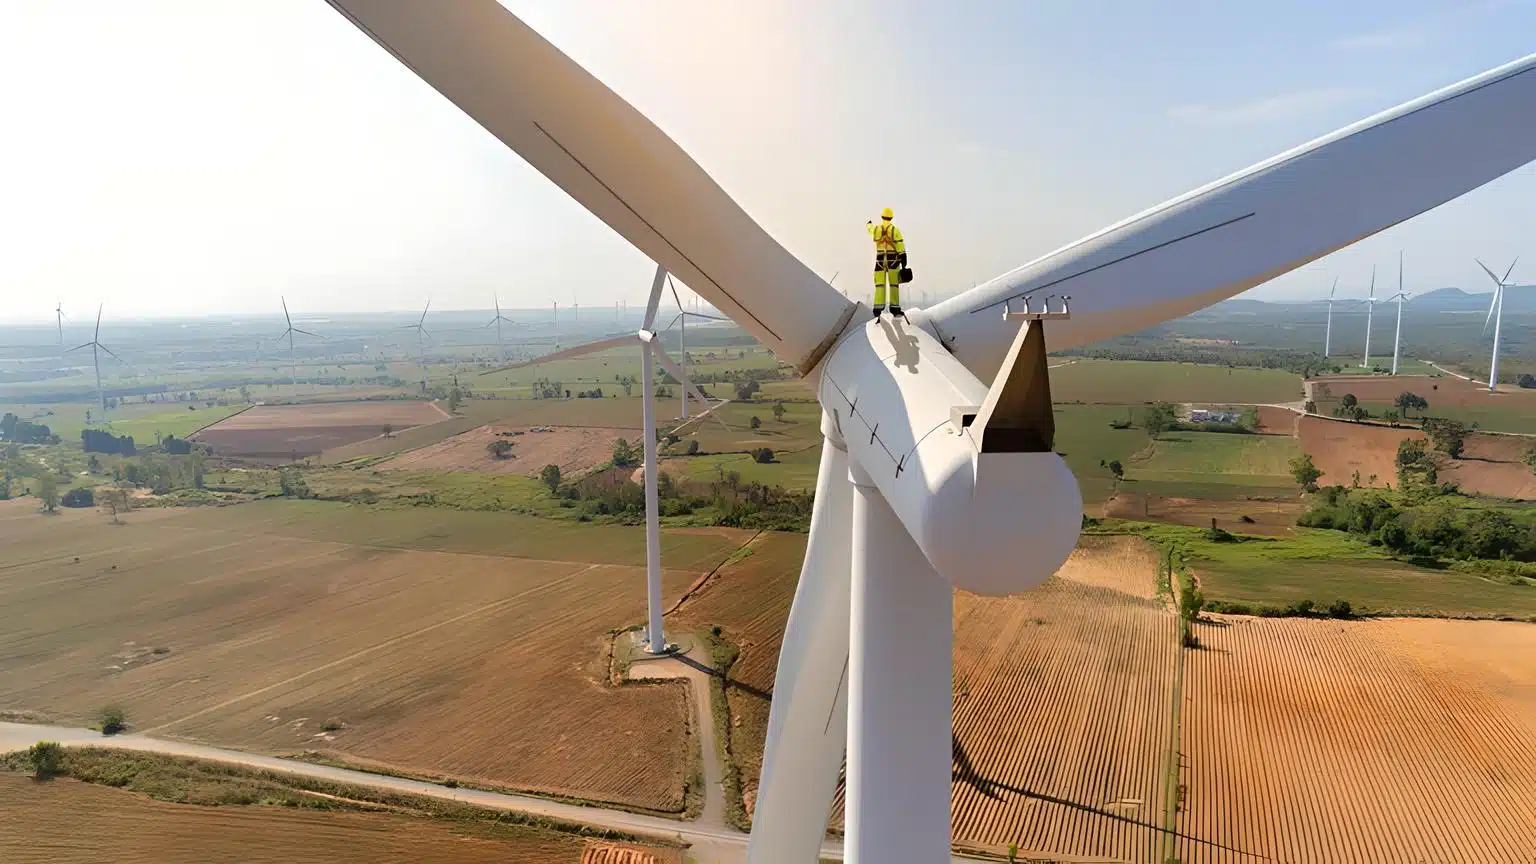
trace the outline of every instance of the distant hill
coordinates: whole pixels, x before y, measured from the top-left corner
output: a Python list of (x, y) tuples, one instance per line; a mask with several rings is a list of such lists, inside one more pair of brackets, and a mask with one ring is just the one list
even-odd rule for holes
[[(1455, 311), (1459, 312), (1486, 311), (1492, 298), (1491, 292), (1477, 293), (1468, 292), (1456, 287), (1446, 287), (1427, 292), (1410, 298), (1407, 305), (1415, 311)], [(1512, 310), (1515, 291), (1511, 291), (1510, 300), (1506, 300), (1506, 310)]]

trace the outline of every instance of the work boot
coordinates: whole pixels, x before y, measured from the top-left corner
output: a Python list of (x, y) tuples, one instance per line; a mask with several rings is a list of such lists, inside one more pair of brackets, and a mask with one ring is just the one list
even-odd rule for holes
[(905, 317), (901, 307), (899, 304), (893, 303), (889, 305), (889, 312), (895, 317), (902, 317), (905, 321)]
[(885, 309), (885, 305), (877, 305), (873, 307), (873, 317), (878, 321)]

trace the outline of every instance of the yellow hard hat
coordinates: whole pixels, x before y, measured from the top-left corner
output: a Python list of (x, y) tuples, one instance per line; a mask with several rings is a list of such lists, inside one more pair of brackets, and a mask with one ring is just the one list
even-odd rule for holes
[(892, 219), (894, 214), (892, 208), (886, 206), (881, 212), (881, 218), (887, 220)]

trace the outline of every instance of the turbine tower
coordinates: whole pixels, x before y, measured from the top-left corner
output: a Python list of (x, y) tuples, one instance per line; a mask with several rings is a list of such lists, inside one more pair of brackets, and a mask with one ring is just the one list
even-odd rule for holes
[(277, 337), (280, 342), (285, 335), (289, 341), (291, 372), (292, 392), (294, 400), (298, 401), (296, 356), (294, 342), (294, 334), (298, 333), (323, 339), (312, 332), (293, 327), (284, 296), (280, 298), (285, 317), (286, 330)]
[(1336, 276), (1329, 293), (1327, 303), (1327, 321), (1325, 329), (1325, 343), (1324, 360), (1328, 359), (1331, 355), (1331, 325), (1333, 309), (1338, 281)]
[(1362, 365), (1366, 370), (1370, 370), (1370, 343), (1373, 319), (1373, 308), (1379, 301), (1374, 295), (1374, 286), (1376, 271), (1375, 265), (1373, 265), (1368, 299), (1362, 301), (1367, 307), (1367, 323), (1365, 335), (1365, 341), (1364, 356)]
[[(695, 388), (683, 369), (668, 357), (662, 349), (654, 325), (666, 271), (659, 264), (654, 277), (642, 327), (636, 333), (592, 342), (481, 373), (483, 376), (544, 362), (596, 353), (633, 344), (640, 345), (642, 360), (643, 462), (647, 541), (647, 622), (645, 640), (649, 653), (660, 655), (670, 650), (664, 634), (660, 554), (658, 473), (653, 362), (660, 363), (679, 383), (683, 390), (693, 389), (696, 397), (703, 404), (708, 405), (707, 397)], [(725, 400), (708, 407), (699, 417), (711, 414), (730, 401)], [(716, 420), (729, 431), (729, 427), (715, 414)]]
[(100, 325), (103, 305), (99, 305), (97, 318), (92, 340), (69, 350), (72, 351), (91, 346), (93, 353), (93, 364), (97, 389), (101, 410), (104, 417), (107, 410), (107, 405), (101, 380), (99, 364), (99, 352), (105, 352), (121, 363), (128, 365), (108, 348), (99, 342)]
[(499, 305), (499, 297), (493, 296), (493, 301), (495, 305), (495, 314), (492, 320), (484, 326), (488, 327), (495, 325), (498, 350), (504, 360), (506, 356), (505, 349), (503, 345), (502, 330), (501, 324), (504, 322), (511, 324), (516, 323), (506, 317), (500, 312)]
[(419, 360), (422, 376), (421, 385), (422, 393), (426, 393), (428, 388), (428, 376), (425, 358), (425, 341), (431, 335), (424, 326), (425, 318), (430, 307), (430, 297), (418, 322), (402, 326), (402, 329), (415, 329), (418, 338)]
[(1403, 254), (1400, 250), (1399, 273), (1399, 292), (1382, 302), (1397, 301), (1397, 307), (1396, 324), (1394, 342), (1393, 361), (1391, 373), (1395, 377), (1398, 373), (1399, 365), (1402, 316), (1403, 303), (1411, 295), (1403, 290)]
[(62, 311), (62, 304), (60, 300), (56, 307), (56, 315), (58, 331), (58, 343), (61, 349), (63, 345), (62, 322), (66, 316)]
[[(824, 443), (806, 556), (782, 642), (748, 858), (754, 864), (811, 864), (817, 860), (847, 745), (845, 860), (853, 864), (928, 864), (949, 859), (952, 774), (952, 589), (999, 596), (1033, 588), (1055, 572), (1075, 547), (1083, 513), (1077, 482), (1055, 451), (1045, 355), (1157, 325), (1237, 294), (1445, 202), (1536, 159), (1536, 54), (1342, 130), (1101, 231), (903, 320), (874, 321), (867, 306), (850, 302), (771, 238), (663, 131), (494, 0), (426, 4), (381, 0), (329, 0), (345, 17), (631, 243), (805, 376), (822, 403)], [(1038, 311), (1051, 294), (1075, 297), (1070, 314)]]
[(1494, 332), (1489, 381), (1489, 392), (1497, 392), (1498, 374), (1499, 348), (1501, 337), (1502, 308), (1505, 291), (1512, 286), (1507, 281), (1518, 261), (1518, 256), (1512, 263), (1502, 278), (1495, 275), (1493, 271), (1479, 260), (1476, 261), (1482, 269), (1495, 283), (1496, 287), (1490, 305), (1483, 332), (1486, 333), (1490, 318), (1494, 326)]

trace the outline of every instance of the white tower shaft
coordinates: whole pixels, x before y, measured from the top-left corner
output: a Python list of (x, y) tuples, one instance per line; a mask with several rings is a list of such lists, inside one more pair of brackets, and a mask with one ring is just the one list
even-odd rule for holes
[(1495, 313), (1494, 318), (1494, 327), (1493, 348), (1491, 360), (1489, 380), (1489, 392), (1496, 392), (1498, 383), (1498, 371), (1499, 349), (1501, 334), (1502, 308), (1505, 290), (1502, 284), (1496, 289), (1497, 294), (1494, 300)]
[(1399, 296), (1397, 303), (1396, 330), (1395, 332), (1393, 358), (1392, 375), (1397, 376), (1399, 367), (1400, 343), (1402, 319), (1403, 297)]
[(845, 849), (849, 864), (931, 864), (950, 860), (950, 810), (952, 750), (952, 587), (936, 573), (869, 476), (854, 463), (849, 477), (854, 486)]
[[(644, 477), (644, 491), (646, 512), (647, 564), (647, 639), (651, 653), (660, 654), (667, 650), (662, 618), (658, 475), (654, 396), (653, 341), (642, 341), (642, 378)], [(706, 754), (705, 758), (713, 758), (713, 754)]]
[(1327, 322), (1325, 330), (1325, 345), (1324, 358), (1326, 359), (1331, 356), (1331, 321), (1334, 301), (1330, 298), (1328, 302), (1327, 311)]

